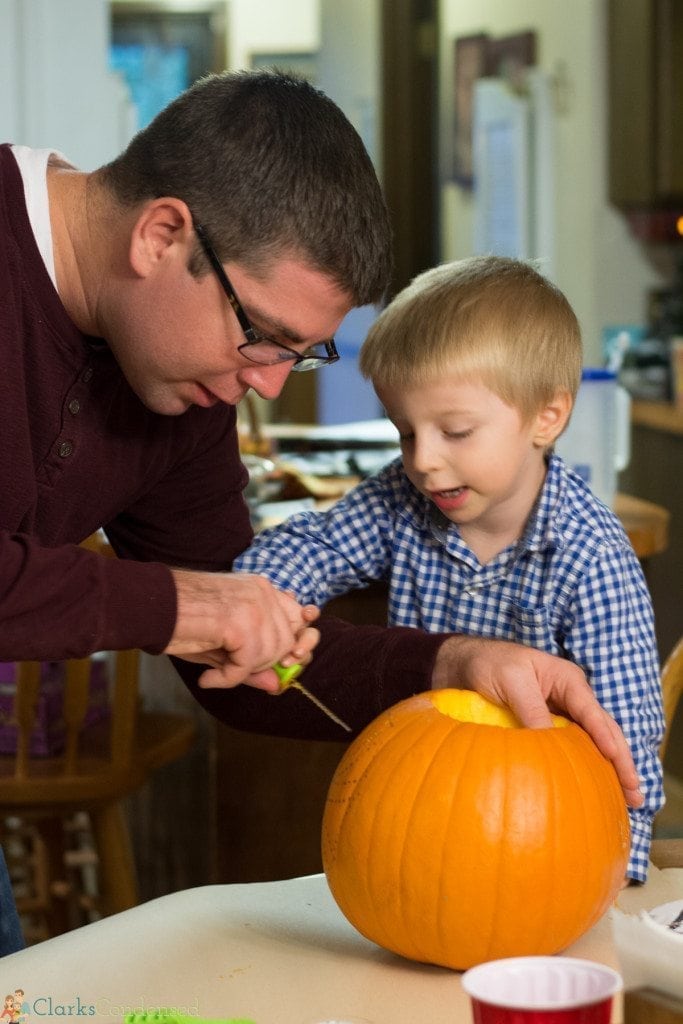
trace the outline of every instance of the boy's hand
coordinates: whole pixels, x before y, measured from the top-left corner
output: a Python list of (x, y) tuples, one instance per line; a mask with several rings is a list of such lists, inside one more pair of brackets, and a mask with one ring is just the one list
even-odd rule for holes
[(534, 728), (547, 728), (551, 725), (550, 711), (566, 715), (586, 730), (604, 756), (613, 762), (627, 805), (638, 808), (644, 800), (629, 747), (619, 726), (598, 702), (582, 670), (571, 662), (540, 651), (513, 643), (459, 635), (447, 639), (437, 653), (432, 680), (432, 688), (457, 687), (475, 690), (495, 703), (509, 707), (523, 725)]
[(178, 599), (176, 626), (164, 653), (209, 666), (198, 681), (202, 687), (232, 687), (244, 682), (276, 693), (280, 684), (272, 666), (277, 660), (287, 665), (296, 661), (307, 664), (319, 639), (318, 631), (309, 625), (319, 617), (319, 610), (312, 605), (300, 606), (291, 594), (280, 592), (263, 577), (247, 574), (207, 573), (173, 570)]
[[(203, 664), (214, 664), (215, 668), (207, 668), (198, 679), (198, 683), (203, 689), (232, 687), (238, 683), (226, 682), (226, 667), (232, 673), (232, 668), (229, 657), (223, 652), (212, 652), (211, 660), (205, 654), (200, 657), (186, 656), (186, 660), (197, 661)], [(312, 653), (320, 638), (320, 632), (312, 627), (305, 627), (296, 638), (296, 646), (288, 653), (279, 659), (279, 663), (285, 667), (295, 664), (308, 665), (312, 659)], [(275, 694), (280, 692), (281, 688), (280, 680), (274, 669), (269, 667), (252, 672), (240, 681), (245, 684)], [(315, 611), (318, 615), (320, 611), (315, 607)]]

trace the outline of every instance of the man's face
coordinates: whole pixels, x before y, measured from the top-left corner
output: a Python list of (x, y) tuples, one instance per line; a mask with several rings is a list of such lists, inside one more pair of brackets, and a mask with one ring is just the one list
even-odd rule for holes
[[(237, 349), (247, 340), (214, 272), (196, 279), (187, 269), (187, 251), (179, 246), (152, 276), (135, 289), (107, 339), (133, 390), (152, 411), (167, 415), (180, 415), (192, 405), (208, 407), (220, 402), (236, 405), (250, 388), (265, 399), (277, 398), (293, 365), (292, 361), (271, 366), (254, 363)], [(282, 258), (257, 277), (235, 262), (224, 266), (252, 327), (297, 352), (332, 337), (352, 304), (350, 297), (327, 276), (294, 257)]]

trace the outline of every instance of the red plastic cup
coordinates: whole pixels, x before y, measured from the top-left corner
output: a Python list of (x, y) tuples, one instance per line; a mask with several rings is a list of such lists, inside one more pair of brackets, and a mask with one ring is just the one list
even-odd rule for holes
[(471, 998), (474, 1024), (610, 1024), (613, 995), (623, 987), (620, 975), (609, 967), (591, 961), (557, 956), (511, 958), (484, 963), (464, 972), (462, 986)]

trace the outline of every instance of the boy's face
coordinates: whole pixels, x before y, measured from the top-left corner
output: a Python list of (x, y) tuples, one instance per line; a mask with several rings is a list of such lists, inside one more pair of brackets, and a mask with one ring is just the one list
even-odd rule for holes
[(433, 502), (450, 521), (457, 524), (464, 539), (476, 551), (476, 538), (487, 538), (500, 550), (519, 536), (537, 497), (545, 476), (544, 448), (554, 440), (548, 421), (548, 410), (544, 410), (526, 424), (517, 409), (508, 405), (482, 384), (446, 374), (428, 383), (403, 388), (377, 387), (378, 395), (400, 435), (405, 471), (415, 487)]

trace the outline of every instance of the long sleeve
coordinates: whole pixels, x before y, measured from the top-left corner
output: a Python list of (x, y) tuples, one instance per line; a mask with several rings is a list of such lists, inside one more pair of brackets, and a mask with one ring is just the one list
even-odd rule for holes
[(630, 746), (645, 800), (642, 808), (629, 810), (632, 834), (631, 856), (628, 869), (629, 877), (643, 882), (646, 878), (653, 817), (663, 804), (662, 768), (658, 753), (664, 730), (664, 723), (651, 601), (640, 566), (630, 547), (624, 544), (622, 548), (606, 546), (579, 583), (566, 620), (565, 653), (584, 669), (599, 702), (619, 723)]
[(392, 563), (395, 505), (392, 477), (385, 472), (362, 482), (327, 511), (309, 511), (298, 513), (279, 525), (257, 534), (249, 548), (234, 561), (234, 571), (260, 574), (269, 579), (276, 587), (293, 592), (301, 603), (310, 603), (322, 606), (333, 597), (367, 585), (370, 581), (388, 578)]
[[(354, 736), (386, 708), (411, 695), (430, 689), (434, 660), (447, 635), (426, 633), (421, 630), (402, 627), (358, 626), (330, 617), (320, 619), (321, 640), (313, 659), (302, 676), (302, 683), (350, 725)], [(201, 690), (183, 670), (183, 675), (199, 703), (217, 718), (235, 728), (299, 739), (346, 740), (350, 735), (322, 714), (309, 700), (291, 689), (277, 697), (245, 686), (229, 690)]]
[(126, 563), (96, 555), (73, 544), (47, 547), (26, 534), (10, 534), (3, 531), (0, 535), (0, 660), (48, 659), (53, 660), (83, 657), (98, 650), (140, 647), (157, 654), (168, 642), (175, 617), (176, 598), (172, 578), (166, 566), (152, 563), (132, 562)]

